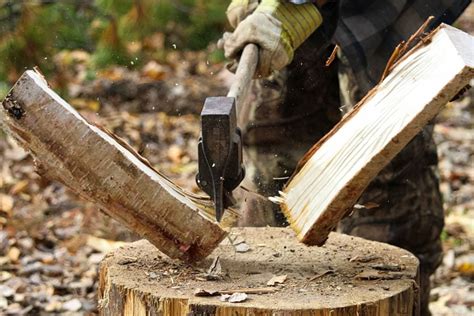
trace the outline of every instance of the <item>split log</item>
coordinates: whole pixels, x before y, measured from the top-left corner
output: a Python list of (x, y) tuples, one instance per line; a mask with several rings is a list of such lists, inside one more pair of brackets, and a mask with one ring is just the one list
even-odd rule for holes
[[(33, 156), (38, 172), (42, 175), (62, 183), (81, 196), (99, 205), (106, 213), (145, 238), (170, 257), (190, 261), (200, 260), (209, 254), (228, 233), (214, 221), (212, 204), (208, 199), (186, 193), (161, 174), (152, 168), (149, 163), (124, 142), (105, 130), (89, 123), (53, 91), (49, 87), (41, 75), (32, 71), (27, 71), (14, 86), (2, 104), (0, 119), (3, 129)], [(227, 216), (224, 221), (233, 221), (232, 212), (226, 212)]]
[(441, 25), (395, 64), (390, 74), (377, 86), (323, 138), (304, 157), (280, 197), (274, 198), (280, 203), (289, 222), (301, 241), (310, 245), (320, 245), (324, 243), (329, 233), (345, 215), (351, 212), (357, 200), (371, 181), (382, 169), (440, 110), (449, 101), (474, 78), (474, 37), (447, 25)]
[[(229, 237), (245, 243), (250, 247), (247, 252), (236, 252), (227, 239), (204, 261), (195, 267), (177, 263), (166, 258), (146, 241), (135, 242), (111, 253), (101, 262), (99, 289), (99, 309), (101, 315), (167, 315), (174, 316), (197, 315), (398, 315), (418, 315), (418, 297), (417, 282), (418, 260), (410, 253), (397, 247), (340, 234), (332, 233), (324, 247), (308, 247), (298, 242), (292, 230), (283, 228), (233, 228)], [(221, 294), (243, 293), (247, 293), (247, 299), (239, 303), (221, 302)], [(214, 268), (214, 274), (206, 272), (210, 266)], [(273, 277), (274, 283), (269, 282)]]

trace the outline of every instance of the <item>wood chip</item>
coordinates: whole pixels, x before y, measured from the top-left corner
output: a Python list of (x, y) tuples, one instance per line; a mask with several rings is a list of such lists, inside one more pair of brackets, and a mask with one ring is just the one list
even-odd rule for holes
[(325, 271), (309, 279), (309, 282), (314, 281), (317, 279), (318, 279), (326, 275), (335, 273), (335, 271), (333, 270), (328, 270), (326, 271)]
[(403, 273), (392, 272), (382, 271), (372, 270), (368, 270), (362, 272), (355, 276), (356, 279), (361, 280), (395, 280), (405, 278), (405, 277), (409, 278), (411, 277)]
[(80, 300), (78, 299), (73, 299), (64, 303), (62, 306), (63, 309), (70, 312), (75, 312), (79, 311), (82, 307), (82, 304)]
[(220, 262), (220, 258), (218, 255), (213, 261), (205, 275), (206, 280), (212, 281), (213, 280), (218, 280), (222, 279), (222, 268)]
[(229, 296), (227, 300), (230, 303), (238, 303), (243, 302), (247, 300), (248, 296), (246, 293), (235, 293)]
[(374, 270), (389, 271), (398, 272), (404, 270), (404, 267), (398, 264), (387, 264), (381, 263), (383, 264), (375, 264), (371, 265), (371, 268), (376, 269)]
[(365, 263), (378, 259), (380, 259), (380, 257), (376, 255), (367, 255), (361, 256), (357, 255), (355, 256), (348, 261), (352, 262), (356, 262)]
[(276, 289), (271, 287), (263, 287), (261, 288), (247, 288), (235, 289), (218, 291), (222, 294), (245, 293), (250, 294), (261, 294), (272, 293), (276, 292)]
[(249, 251), (250, 250), (250, 246), (244, 242), (242, 242), (235, 246), (235, 251), (239, 253), (244, 253)]
[(273, 276), (267, 283), (268, 286), (275, 286), (276, 284), (280, 284), (284, 283), (287, 278), (287, 275), (282, 275), (278, 276)]
[(353, 208), (358, 210), (362, 209), (366, 209), (368, 210), (379, 207), (380, 205), (374, 202), (367, 202), (369, 203), (361, 204), (355, 204), (353, 207)]
[(227, 302), (228, 298), (232, 295), (228, 294), (223, 294), (222, 296), (221, 294), (220, 301), (225, 302)]
[(128, 256), (124, 257), (120, 259), (119, 258), (118, 264), (121, 265), (125, 265), (137, 262), (138, 259), (135, 257), (126, 257)]
[(219, 291), (206, 290), (204, 289), (199, 288), (194, 291), (194, 296), (201, 297), (208, 297), (217, 296), (221, 294)]

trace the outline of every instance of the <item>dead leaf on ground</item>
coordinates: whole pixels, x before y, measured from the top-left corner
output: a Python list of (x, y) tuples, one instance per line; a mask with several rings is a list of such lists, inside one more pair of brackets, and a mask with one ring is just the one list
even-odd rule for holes
[(150, 61), (143, 67), (142, 72), (144, 76), (154, 80), (163, 80), (166, 76), (166, 72), (167, 72), (164, 66), (159, 64), (155, 61)]
[(11, 247), (13, 248), (10, 248), (7, 255), (11, 262), (15, 263), (18, 262), (21, 253), (19, 249), (15, 247)]
[(81, 98), (74, 98), (76, 99), (71, 99), (69, 102), (73, 107), (79, 110), (87, 110), (93, 112), (98, 112), (100, 109), (100, 102), (96, 100), (85, 99)]
[(14, 199), (9, 195), (4, 194), (0, 194), (0, 210), (10, 216), (14, 205)]
[(86, 244), (90, 247), (99, 252), (106, 253), (119, 248), (127, 244), (126, 242), (109, 240), (100, 238), (91, 235), (87, 235), (87, 242)]
[(461, 257), (457, 259), (456, 270), (460, 272), (463, 276), (472, 278), (473, 276), (474, 278), (474, 256), (473, 254), (470, 254), (462, 256)]
[(25, 179), (18, 182), (11, 188), (9, 192), (11, 195), (15, 195), (21, 193), (23, 193), (28, 186), (29, 182), (29, 181)]

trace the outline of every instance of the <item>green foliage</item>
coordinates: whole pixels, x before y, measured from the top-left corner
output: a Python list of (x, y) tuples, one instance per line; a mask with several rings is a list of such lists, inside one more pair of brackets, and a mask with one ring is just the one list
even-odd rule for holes
[[(27, 68), (38, 66), (46, 74), (56, 71), (53, 59), (59, 51), (82, 49), (92, 54), (92, 67), (98, 69), (117, 64), (132, 67), (139, 65), (139, 61), (145, 61), (151, 58), (161, 58), (175, 46), (179, 49), (201, 50), (207, 47), (209, 42), (218, 40), (225, 24), (225, 9), (228, 1), (216, 0), (121, 0), (49, 1), (26, 1), (6, 0), (0, 3), (0, 81), (14, 80)], [(156, 34), (162, 34), (164, 39), (161, 44), (149, 40)]]

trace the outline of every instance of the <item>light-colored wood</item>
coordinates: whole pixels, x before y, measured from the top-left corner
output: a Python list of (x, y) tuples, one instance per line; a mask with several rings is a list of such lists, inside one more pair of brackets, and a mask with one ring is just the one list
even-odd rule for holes
[[(80, 195), (96, 203), (108, 214), (148, 240), (170, 257), (190, 261), (198, 260), (208, 255), (226, 235), (226, 231), (215, 222), (211, 202), (207, 199), (186, 193), (161, 174), (152, 168), (146, 160), (141, 157), (122, 141), (98, 126), (90, 124), (54, 92), (48, 86), (42, 76), (32, 71), (27, 71), (19, 80), (2, 103), (0, 118), (3, 129), (20, 143), (34, 158), (39, 173), (51, 179), (61, 182)], [(231, 221), (234, 213), (227, 211), (224, 223)]]
[(235, 98), (238, 118), (238, 124), (241, 128), (244, 123), (248, 121), (249, 110), (248, 103), (246, 100), (249, 89), (254, 76), (258, 61), (258, 47), (254, 44), (251, 43), (246, 45), (241, 54), (233, 82), (230, 88), (227, 96)]
[[(237, 253), (226, 239), (210, 257), (195, 267), (174, 262), (166, 258), (146, 241), (135, 242), (111, 253), (105, 258), (100, 267), (99, 298), (99, 308), (101, 315), (162, 315), (177, 316), (200, 315), (274, 315), (297, 316), (382, 315), (417, 315), (418, 296), (417, 285), (418, 260), (409, 252), (389, 245), (340, 234), (333, 233), (324, 247), (307, 247), (297, 241), (293, 230), (282, 228), (240, 228), (231, 230), (230, 237), (246, 243), (250, 248), (249, 252)], [(219, 295), (211, 297), (199, 297), (194, 294), (197, 289), (227, 293), (247, 291), (248, 300), (238, 303), (221, 302)], [(222, 271), (221, 280), (207, 281), (204, 274), (218, 256)], [(283, 283), (270, 287), (266, 284), (273, 276), (287, 276)]]
[(442, 25), (398, 61), (385, 79), (377, 86), (320, 141), (306, 154), (281, 196), (275, 200), (280, 202), (288, 220), (302, 242), (312, 245), (321, 245), (343, 216), (351, 212), (356, 201), (370, 182), (377, 174), (440, 110), (453, 97), (474, 78), (474, 37), (447, 25)]

